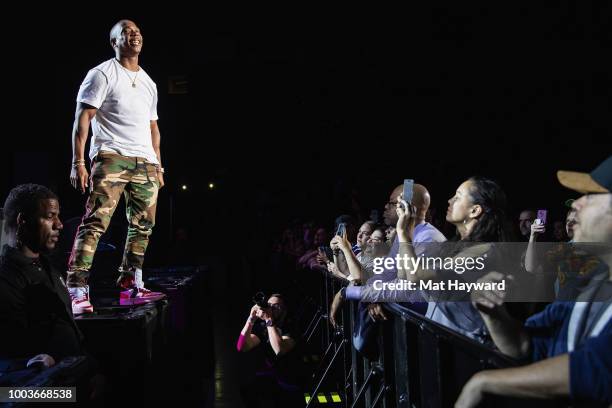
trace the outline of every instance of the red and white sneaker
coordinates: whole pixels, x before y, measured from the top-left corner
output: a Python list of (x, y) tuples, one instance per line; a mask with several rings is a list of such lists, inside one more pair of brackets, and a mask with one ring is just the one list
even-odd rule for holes
[(153, 302), (164, 298), (167, 296), (160, 292), (154, 292), (149, 290), (144, 287), (144, 283), (142, 277), (142, 269), (138, 268), (134, 268), (134, 277), (127, 276), (123, 276), (118, 282), (121, 287), (125, 289), (124, 291), (120, 292), (120, 305), (132, 305)]
[(93, 313), (93, 307), (89, 299), (89, 286), (82, 287), (69, 287), (68, 289), (72, 303), (72, 310), (74, 315), (78, 315), (88, 313)]
[(166, 296), (164, 293), (151, 291), (143, 287), (142, 288), (134, 287), (131, 289), (125, 290), (120, 292), (120, 305), (134, 305), (147, 303), (156, 301), (165, 298)]
[(133, 275), (125, 274), (122, 273), (120, 277), (117, 282), (118, 286), (124, 289), (130, 289), (134, 287), (144, 288), (144, 284), (142, 276), (143, 274), (142, 269), (138, 268), (129, 268), (133, 270)]

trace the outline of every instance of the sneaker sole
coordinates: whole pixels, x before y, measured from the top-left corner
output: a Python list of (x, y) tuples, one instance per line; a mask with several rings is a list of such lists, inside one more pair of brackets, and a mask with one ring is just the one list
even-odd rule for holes
[(163, 299), (165, 296), (161, 297), (149, 298), (120, 298), (120, 300), (119, 304), (128, 306), (129, 305), (134, 305), (141, 304), (150, 303)]
[(89, 314), (94, 312), (93, 307), (89, 307), (91, 308), (82, 308), (77, 310), (73, 309), (73, 313), (74, 315)]

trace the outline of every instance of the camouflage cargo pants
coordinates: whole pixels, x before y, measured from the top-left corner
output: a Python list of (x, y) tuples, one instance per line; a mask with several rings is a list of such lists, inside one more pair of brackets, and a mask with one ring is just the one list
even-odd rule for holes
[(114, 153), (101, 151), (92, 161), (89, 196), (86, 205), (86, 212), (77, 231), (68, 265), (67, 282), (69, 286), (82, 286), (86, 284), (100, 236), (106, 231), (122, 194), (125, 198), (127, 219), (129, 223), (122, 264), (119, 269), (122, 276), (127, 275), (133, 276), (134, 268), (142, 268), (144, 257), (155, 220), (156, 205), (159, 186), (156, 165), (146, 162), (143, 158), (127, 157)]

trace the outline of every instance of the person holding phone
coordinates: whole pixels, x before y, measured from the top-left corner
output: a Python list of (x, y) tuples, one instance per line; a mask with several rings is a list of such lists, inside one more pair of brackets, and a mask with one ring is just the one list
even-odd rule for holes
[(556, 301), (550, 304), (541, 312), (529, 318), (526, 322), (518, 321), (507, 313), (504, 294), (489, 291), (474, 299), (498, 348), (502, 353), (515, 358), (530, 358), (534, 363), (520, 367), (481, 371), (474, 375), (464, 386), (454, 407), (469, 408), (478, 406), (486, 393), (521, 398), (557, 399), (573, 406), (610, 406), (612, 401), (612, 354), (609, 349), (612, 342), (612, 155), (590, 173), (558, 171), (557, 177), (561, 185), (585, 195), (572, 203), (577, 220), (574, 230), (574, 244), (600, 259), (603, 278), (591, 280), (574, 302)]
[(320, 248), (325, 245), (328, 239), (328, 235), (326, 229), (321, 227), (315, 229), (315, 233), (313, 239), (312, 248), (306, 251), (304, 255), (299, 258), (298, 263), (301, 267), (307, 268), (312, 270), (318, 268), (320, 264), (319, 255), (320, 257)]
[(536, 242), (546, 231), (546, 210), (538, 210), (537, 217), (530, 226), (530, 234), (527, 249), (525, 255), (525, 271), (532, 273), (542, 273), (542, 268), (538, 261), (537, 248)]
[[(537, 241), (545, 231), (545, 224), (540, 222), (545, 217), (539, 209), (538, 217), (532, 225), (532, 233), (525, 256), (524, 269), (538, 278), (534, 281), (535, 293), (541, 293), (543, 298), (571, 301), (577, 298), (584, 288), (600, 271), (599, 265), (600, 261), (595, 257), (589, 255), (575, 246), (572, 239), (571, 241), (545, 245), (543, 249)], [(570, 208), (566, 219), (567, 229), (573, 237), (573, 227), (576, 222), (576, 209)]]
[[(372, 296), (375, 291), (372, 286), (375, 281), (389, 282), (398, 279), (398, 272), (394, 266), (389, 268), (383, 267), (382, 273), (371, 276), (366, 282), (366, 286), (349, 286), (339, 294), (341, 300), (360, 300), (353, 335), (353, 345), (359, 351), (373, 358), (375, 351), (375, 339), (377, 323), (387, 319), (376, 295)], [(431, 201), (430, 195), (426, 187), (420, 184), (412, 184), (412, 202), (411, 206), (414, 210), (414, 218), (409, 232), (414, 244), (414, 249), (420, 255), (425, 251), (428, 244), (446, 242), (444, 235), (432, 225), (424, 220)], [(399, 218), (397, 208), (404, 190), (404, 184), (396, 187), (390, 195), (390, 200), (385, 206), (384, 218), (386, 223), (394, 222), (397, 224)], [(420, 296), (416, 295), (412, 298), (402, 300), (410, 307), (420, 313), (424, 313), (426, 309), (426, 304)], [(395, 259), (398, 254), (399, 246), (399, 241), (396, 236), (393, 241), (387, 248), (390, 248), (385, 258)]]
[(518, 224), (520, 234), (522, 241), (528, 241), (530, 236), (531, 228), (534, 222), (537, 217), (536, 211), (529, 209), (521, 211), (519, 218), (519, 226)]
[(350, 277), (350, 273), (347, 259), (340, 246), (340, 241), (344, 239), (348, 242), (353, 255), (356, 256), (362, 251), (358, 244), (352, 244), (355, 242), (357, 235), (357, 230), (355, 221), (353, 217), (349, 215), (341, 215), (336, 220), (336, 224), (335, 235), (330, 242), (330, 248), (332, 249), (333, 259), (327, 259), (326, 264), (330, 273), (340, 278), (345, 278)]
[[(506, 197), (500, 186), (490, 179), (479, 177), (472, 177), (459, 186), (449, 202), (446, 220), (455, 226), (457, 234), (452, 240), (456, 244), (444, 246), (432, 244), (430, 248), (425, 245), (416, 245), (420, 236), (418, 227), (426, 215), (414, 203), (410, 205), (400, 198), (396, 204), (398, 253), (401, 257), (416, 258), (421, 250), (431, 251), (436, 250), (441, 253), (429, 254), (443, 257), (486, 257), (485, 268), (477, 273), (462, 278), (476, 280), (487, 273), (489, 267), (496, 264), (499, 258), (494, 243), (510, 240), (510, 234), (505, 215)], [(355, 289), (347, 288), (347, 297), (373, 302), (387, 301), (391, 302), (428, 301), (426, 317), (482, 343), (489, 341), (484, 323), (478, 312), (467, 299), (455, 301), (453, 292), (438, 291), (432, 294), (422, 291), (396, 291), (378, 290), (368, 286), (363, 288)], [(445, 279), (459, 279), (463, 277), (451, 270), (440, 270), (419, 267), (412, 273), (397, 271), (398, 278), (416, 282), (420, 280)]]
[[(474, 281), (486, 274), (500, 261), (494, 243), (510, 241), (511, 237), (505, 215), (506, 205), (506, 194), (494, 180), (482, 177), (472, 177), (460, 184), (452, 198), (448, 200), (449, 205), (445, 219), (455, 226), (457, 234), (453, 239), (457, 244), (441, 249), (442, 253), (437, 255), (445, 257), (481, 257), (486, 260), (485, 267), (467, 274), (457, 274), (454, 270), (417, 268), (415, 272), (402, 275), (407, 279), (414, 282), (421, 280), (444, 279), (458, 279)], [(456, 299), (457, 294), (452, 292), (438, 291), (430, 293), (421, 292), (429, 302), (426, 317), (467, 336), (483, 343), (488, 341), (488, 335), (483, 321), (475, 307), (469, 301), (469, 293), (462, 294), (468, 299)], [(398, 222), (397, 226), (401, 257), (405, 254), (415, 259), (417, 255), (411, 244), (410, 227), (413, 218), (414, 206), (410, 206), (408, 212), (398, 205)]]

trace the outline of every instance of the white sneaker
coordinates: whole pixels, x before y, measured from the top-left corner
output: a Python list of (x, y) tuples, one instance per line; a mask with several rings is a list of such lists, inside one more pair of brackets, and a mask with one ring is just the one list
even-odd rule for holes
[(93, 313), (93, 307), (89, 300), (89, 286), (82, 287), (69, 287), (68, 289), (72, 303), (72, 310), (74, 315), (77, 315), (87, 313)]
[(142, 269), (138, 268), (135, 268), (135, 286), (139, 289), (144, 289), (144, 283), (142, 277), (143, 274)]

